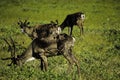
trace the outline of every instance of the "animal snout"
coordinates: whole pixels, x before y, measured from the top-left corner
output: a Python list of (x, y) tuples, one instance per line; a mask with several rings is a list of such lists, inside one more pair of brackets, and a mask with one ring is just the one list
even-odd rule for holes
[(59, 35), (61, 32), (61, 28), (59, 26), (57, 32)]

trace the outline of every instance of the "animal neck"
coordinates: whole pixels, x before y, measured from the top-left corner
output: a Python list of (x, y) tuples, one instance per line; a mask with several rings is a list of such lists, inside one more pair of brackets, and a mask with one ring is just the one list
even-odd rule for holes
[(25, 32), (29, 37), (33, 38), (33, 29), (34, 31), (33, 27), (27, 27), (26, 29), (25, 27)]

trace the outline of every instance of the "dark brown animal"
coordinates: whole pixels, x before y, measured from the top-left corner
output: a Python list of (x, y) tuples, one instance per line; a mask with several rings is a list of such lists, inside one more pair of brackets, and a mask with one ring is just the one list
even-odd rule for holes
[(52, 21), (50, 22), (52, 23), (40, 25), (34, 26), (29, 26), (30, 22), (29, 23), (26, 19), (23, 23), (20, 19), (18, 23), (18, 24), (20, 27), (22, 32), (26, 34), (32, 39), (39, 38), (37, 37), (42, 38), (48, 37), (52, 32), (53, 32), (57, 34), (59, 34), (61, 32), (61, 28), (57, 25), (59, 24)]
[(35, 38), (26, 50), (25, 52), (24, 52), (20, 55), (16, 56), (15, 53), (15, 45), (13, 39), (12, 42), (14, 44), (11, 46), (6, 39), (4, 39), (10, 47), (11, 47), (12, 50), (12, 46), (13, 46), (13, 53), (11, 50), (11, 52), (13, 56), (9, 58), (4, 59), (2, 60), (6, 60), (11, 59), (12, 61), (11, 65), (12, 64), (21, 65), (29, 61), (36, 59), (40, 59), (41, 63), (41, 69), (43, 70), (47, 70), (48, 62), (47, 63), (47, 58), (50, 57), (55, 56), (62, 55), (66, 58), (69, 63), (69, 71), (71, 70), (71, 66), (75, 63), (77, 67), (78, 74), (80, 74), (80, 71), (78, 61), (72, 53), (72, 47), (74, 46), (75, 38), (72, 37), (66, 34), (60, 34), (55, 37), (57, 38), (53, 38), (53, 36), (52, 35), (48, 37), (47, 36), (48, 40), (45, 40), (47, 41), (37, 38)]
[(67, 15), (67, 16), (60, 26), (62, 30), (66, 27), (68, 27), (68, 30), (69, 30), (70, 27), (70, 31), (68, 31), (70, 33), (68, 34), (72, 35), (73, 26), (76, 25), (80, 28), (80, 33), (82, 36), (83, 32), (83, 25), (85, 17), (85, 14), (82, 12), (79, 12), (75, 13)]

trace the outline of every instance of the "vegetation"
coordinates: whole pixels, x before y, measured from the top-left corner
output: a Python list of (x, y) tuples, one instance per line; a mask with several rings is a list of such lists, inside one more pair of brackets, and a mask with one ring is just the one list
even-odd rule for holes
[[(81, 75), (80, 79), (83, 80), (119, 80), (120, 78), (120, 25), (119, 21), (120, 21), (119, 15), (120, 11), (120, 1), (118, 0), (0, 0), (0, 58), (10, 57), (10, 53), (8, 52), (8, 48), (7, 44), (3, 41), (3, 38), (9, 38), (9, 36), (13, 36), (12, 37), (16, 42), (16, 48), (17, 48), (16, 52), (17, 54), (21, 54), (28, 45), (30, 44), (31, 40), (29, 37), (21, 33), (20, 29), (17, 24), (19, 18), (23, 20), (27, 19), (31, 22), (30, 24), (32, 25), (48, 23), (52, 20), (54, 21), (58, 19), (60, 25), (62, 22), (68, 14), (80, 11), (84, 12), (86, 15), (85, 23), (84, 28), (84, 32), (85, 32), (83, 36), (80, 36), (80, 32), (77, 26), (74, 27), (73, 32), (73, 36), (75, 37), (76, 41), (75, 46), (73, 50), (75, 55), (78, 59), (80, 62)], [(15, 66), (8, 66), (6, 65), (10, 63), (10, 61), (6, 61), (0, 60), (0, 80), (8, 80), (6, 79), (13, 80), (71, 80), (73, 76), (74, 77), (77, 77), (76, 74), (76, 68), (73, 68), (73, 73), (72, 73), (68, 75), (66, 72), (68, 65), (67, 66), (67, 62), (62, 56), (53, 57), (49, 58), (48, 59), (49, 67), (47, 72), (42, 72), (39, 67), (39, 60), (32, 61), (25, 64), (21, 67)], [(62, 32), (68, 33), (67, 28)], [(78, 80), (77, 78), (75, 79)]]

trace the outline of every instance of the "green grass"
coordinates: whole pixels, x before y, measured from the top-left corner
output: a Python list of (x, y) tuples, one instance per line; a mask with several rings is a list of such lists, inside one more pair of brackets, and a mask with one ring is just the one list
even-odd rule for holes
[[(21, 54), (24, 50), (23, 47), (27, 48), (31, 41), (31, 39), (25, 35), (21, 33), (17, 23), (20, 17), (22, 20), (27, 19), (30, 21), (31, 25), (41, 24), (48, 23), (52, 20), (54, 21), (58, 19), (60, 25), (68, 13), (69, 14), (80, 11), (83, 11), (86, 15), (84, 30), (84, 36), (80, 36), (80, 32), (77, 26), (74, 27), (73, 34), (76, 40), (75, 46), (73, 49), (74, 55), (78, 58), (81, 71), (81, 75), (80, 79), (83, 80), (119, 80), (120, 78), (120, 24), (120, 20), (119, 16), (120, 10), (120, 1), (118, 0), (65, 0), (0, 0), (0, 58), (9, 57), (11, 53), (7, 52), (7, 44), (1, 39), (3, 38), (7, 38), (10, 36), (12, 36), (19, 46), (17, 46), (17, 54)], [(10, 63), (10, 61), (4, 61), (0, 60), (0, 80), (8, 80), (6, 79), (13, 80), (66, 80), (72, 80), (72, 77), (77, 77), (75, 65), (73, 72), (73, 73), (68, 75), (66, 72), (68, 67), (67, 62), (62, 56), (56, 56), (58, 57), (54, 57), (48, 58), (48, 60), (49, 64), (47, 72), (42, 72), (39, 67), (39, 60), (32, 61), (27, 63), (22, 66), (22, 68), (17, 66), (8, 66), (6, 65)], [(63, 32), (68, 33), (66, 28)], [(75, 79), (78, 80), (77, 78)]]

